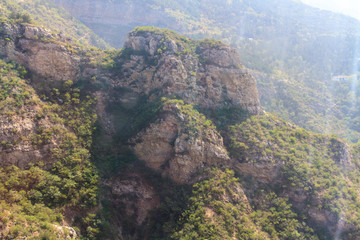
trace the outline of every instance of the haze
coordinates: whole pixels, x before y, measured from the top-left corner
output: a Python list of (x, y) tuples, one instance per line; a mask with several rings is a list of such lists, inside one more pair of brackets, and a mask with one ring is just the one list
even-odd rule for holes
[(360, 1), (356, 0), (303, 0), (301, 1), (307, 4), (318, 8), (340, 13), (356, 18), (360, 21)]

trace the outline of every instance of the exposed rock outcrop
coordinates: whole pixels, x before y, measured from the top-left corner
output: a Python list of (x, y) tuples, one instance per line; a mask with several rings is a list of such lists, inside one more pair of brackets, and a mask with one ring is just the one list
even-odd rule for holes
[(64, 81), (78, 78), (79, 70), (80, 59), (77, 55), (73, 53), (61, 44), (70, 40), (60, 35), (54, 34), (44, 29), (28, 25), (15, 25), (4, 23), (0, 24), (0, 54), (8, 60), (13, 60), (27, 67), (34, 74), (46, 79), (46, 81)]
[(47, 119), (45, 119), (38, 121), (36, 116), (37, 112), (33, 112), (29, 111), (20, 117), (15, 115), (11, 118), (3, 114), (0, 114), (0, 166), (9, 166), (14, 165), (21, 168), (27, 167), (29, 163), (35, 163), (41, 161), (44, 163), (47, 168), (51, 167), (55, 159), (51, 151), (51, 149), (56, 147), (58, 144), (55, 138), (52, 138), (51, 141), (37, 145), (34, 142), (37, 134), (40, 128), (47, 129), (55, 126)]
[(245, 109), (254, 114), (258, 114), (262, 112), (260, 105), (256, 86), (256, 82), (246, 69), (241, 66), (238, 53), (233, 49), (217, 41), (207, 40), (199, 42), (188, 39), (171, 31), (158, 29), (153, 30), (149, 29), (136, 29), (129, 33), (125, 45), (124, 57), (118, 60), (122, 71), (122, 77), (115, 80), (113, 85), (129, 88), (135, 92), (140, 93), (148, 93), (156, 89), (160, 89), (162, 93), (169, 95), (176, 95), (182, 98), (185, 102), (195, 104), (205, 108), (213, 108), (225, 106), (240, 106)]
[(115, 209), (122, 211), (121, 216), (133, 217), (136, 219), (135, 222), (139, 227), (144, 223), (148, 216), (150, 211), (154, 210), (159, 206), (160, 200), (153, 187), (149, 185), (146, 181), (141, 175), (137, 173), (131, 172), (113, 178), (104, 184), (111, 188), (111, 197), (110, 199)]
[(208, 166), (214, 166), (225, 167), (229, 165), (229, 158), (226, 150), (223, 145), (223, 139), (209, 120), (197, 112), (189, 105), (185, 105), (180, 101), (170, 101), (163, 106), (161, 117), (153, 123), (146, 129), (138, 134), (134, 140), (133, 138), (135, 152), (139, 158), (145, 162), (147, 166), (157, 171), (179, 183), (191, 183), (194, 176), (198, 171)]
[(17, 75), (19, 75), (18, 70), (14, 68), (14, 65), (0, 61), (0, 67), (2, 70), (0, 74), (0, 161), (0, 166), (9, 166), (14, 165), (22, 168), (27, 167), (29, 163), (35, 163), (41, 161), (44, 163), (46, 168), (52, 167), (52, 164), (56, 159), (51, 151), (60, 145), (60, 132), (67, 132), (61, 121), (56, 121), (50, 106), (41, 101), (33, 88)]
[(78, 239), (78, 237), (79, 237), (74, 228), (66, 226), (62, 226), (56, 225), (55, 224), (51, 227), (53, 227), (57, 230), (56, 231), (57, 238), (66, 239), (64, 240)]

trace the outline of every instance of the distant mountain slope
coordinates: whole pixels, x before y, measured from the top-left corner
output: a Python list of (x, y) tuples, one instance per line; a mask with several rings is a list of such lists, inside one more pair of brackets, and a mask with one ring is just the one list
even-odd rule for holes
[(33, 0), (29, 1), (13, 0), (4, 0), (0, 2), (0, 22), (9, 21), (22, 21), (25, 19), (18, 19), (23, 16), (27, 16), (25, 20), (33, 24), (64, 35), (70, 37), (75, 40), (80, 44), (95, 46), (102, 48), (107, 48), (109, 45), (103, 40), (97, 36), (94, 32), (72, 16), (62, 8), (48, 0)]
[(360, 128), (357, 123), (356, 111), (351, 109), (351, 106), (358, 106), (358, 98), (343, 98), (348, 95), (358, 96), (358, 91), (355, 83), (348, 81), (345, 85), (354, 87), (345, 87), (341, 93), (332, 87), (334, 84), (331, 80), (333, 76), (357, 74), (359, 53), (359, 22), (353, 18), (310, 7), (297, 1), (287, 0), (266, 1), (256, 0), (231, 0), (227, 1), (213, 0), (180, 1), (176, 0), (166, 1), (153, 0), (149, 1), (137, 0), (130, 1), (70, 0), (51, 0), (64, 7), (75, 16), (114, 46), (120, 48), (125, 39), (126, 33), (136, 25), (150, 25), (169, 28), (194, 38), (204, 38), (209, 37), (219, 39), (235, 47), (239, 50), (243, 64), (248, 67), (257, 71), (259, 75), (258, 79), (261, 101), (267, 111), (276, 113), (280, 116), (310, 130), (321, 132), (332, 132), (356, 142), (360, 137)]

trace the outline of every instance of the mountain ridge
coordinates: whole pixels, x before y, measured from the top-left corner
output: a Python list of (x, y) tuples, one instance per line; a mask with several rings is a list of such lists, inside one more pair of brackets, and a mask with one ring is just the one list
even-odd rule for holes
[[(28, 166), (14, 162), (10, 167), (0, 165), (0, 185), (2, 218), (1, 235), (10, 238), (20, 238), (25, 236), (61, 239), (68, 237), (94, 239), (147, 239), (151, 238), (168, 239), (205, 239), (330, 239), (339, 235), (345, 239), (356, 239), (359, 235), (359, 207), (359, 145), (350, 145), (337, 137), (307, 131), (263, 111), (260, 106), (255, 79), (240, 63), (240, 58), (234, 49), (216, 40), (194, 41), (169, 30), (147, 27), (136, 28), (130, 33), (125, 47), (120, 50), (103, 50), (77, 46), (59, 34), (46, 35), (49, 31), (22, 23), (2, 23), (6, 34), (0, 36), (1, 65), (0, 105), (5, 111), (1, 115), (9, 130), (0, 134), (1, 154), (10, 153), (17, 147), (30, 141), (34, 149), (38, 150), (50, 143), (50, 152), (56, 159), (55, 164), (45, 156), (37, 158)], [(12, 117), (34, 122), (34, 130), (17, 131), (11, 123)], [(64, 71), (58, 68), (56, 60), (65, 56), (78, 59), (79, 64)], [(36, 67), (39, 52), (33, 49), (42, 45), (41, 57), (52, 56), (46, 68)], [(18, 155), (19, 163), (27, 160)], [(43, 218), (44, 213), (53, 217)], [(47, 74), (49, 69), (58, 70)]]
[[(358, 105), (357, 100), (348, 98), (344, 102), (342, 96), (358, 94), (359, 89), (352, 89), (350, 81), (334, 88), (333, 77), (346, 75), (350, 79), (359, 63), (353, 61), (360, 56), (354, 56), (358, 44), (356, 39), (359, 35), (359, 21), (346, 16), (310, 7), (298, 2), (283, 0), (273, 2), (253, 1), (233, 1), (229, 2), (217, 1), (187, 1), (180, 3), (174, 0), (165, 2), (159, 1), (146, 2), (138, 1), (126, 2), (118, 1), (98, 2), (58, 0), (55, 2), (63, 6), (81, 19), (96, 12), (95, 16), (89, 22), (84, 18), (84, 23), (91, 27), (94, 23), (94, 30), (120, 48), (125, 40), (126, 33), (138, 25), (165, 27), (172, 29), (195, 39), (212, 38), (220, 39), (238, 49), (244, 65), (256, 72), (263, 107), (269, 112), (275, 113), (285, 119), (312, 131), (324, 133), (334, 133), (353, 142), (357, 142), (359, 138), (359, 129), (357, 125), (357, 111), (347, 106)], [(115, 22), (115, 12), (129, 11), (133, 14), (119, 14), (121, 21)], [(137, 9), (151, 14), (136, 15), (131, 9)], [(112, 18), (107, 21), (105, 12), (110, 9), (113, 13)], [(86, 8), (86, 12), (76, 10)], [(111, 29), (111, 36), (106, 32)], [(276, 94), (267, 94), (272, 91)], [(296, 89), (302, 89), (301, 93)], [(343, 116), (349, 116), (347, 120)], [(339, 92), (340, 88), (345, 91)]]

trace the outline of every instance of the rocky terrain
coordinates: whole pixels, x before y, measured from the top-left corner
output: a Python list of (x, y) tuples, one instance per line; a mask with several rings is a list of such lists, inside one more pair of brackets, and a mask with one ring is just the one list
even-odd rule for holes
[[(50, 168), (55, 160), (51, 153), (51, 149), (57, 148), (60, 143), (58, 137), (50, 135), (48, 141), (38, 144), (38, 135), (52, 129), (65, 129), (64, 125), (53, 122), (45, 111), (46, 105), (41, 101), (31, 85), (21, 80), (17, 75), (16, 70), (9, 70), (3, 73), (3, 91), (6, 84), (6, 79), (9, 72), (11, 76), (17, 78), (18, 83), (5, 90), (18, 94), (19, 98), (24, 98), (21, 105), (12, 102), (3, 105), (2, 118), (2, 123), (1, 127), (2, 131), (3, 153), (1, 154), (1, 165), (15, 165), (22, 168), (31, 163), (42, 161)], [(31, 75), (32, 85), (42, 84), (46, 81), (49, 86), (59, 86), (64, 82), (68, 80), (77, 78), (78, 72), (79, 58), (62, 46), (67, 40), (57, 35), (53, 35), (47, 30), (36, 27), (25, 25), (15, 25), (4, 23), (1, 26), (0, 53), (5, 61), (13, 61), (27, 68), (29, 72), (23, 69), (24, 73)]]
[(194, 178), (199, 171), (207, 167), (216, 166), (224, 168), (229, 165), (229, 158), (225, 149), (221, 135), (217, 132), (214, 125), (202, 115), (196, 112), (190, 105), (186, 105), (182, 102), (165, 103), (160, 114), (161, 118), (158, 119), (145, 130), (137, 135), (134, 140), (134, 151), (138, 158), (146, 163), (151, 168), (162, 173), (162, 175), (170, 178), (177, 183), (188, 184), (193, 182), (192, 178)]
[[(0, 53), (2, 57), (0, 79), (0, 119), (1, 125), (0, 144), (1, 205), (2, 218), (1, 233), (1, 238), (21, 238), (25, 236), (37, 238), (49, 237), (59, 239), (79, 238), (79, 230), (75, 231), (73, 223), (74, 219), (89, 211), (93, 205), (90, 194), (96, 192), (97, 176), (88, 160), (90, 156), (87, 148), (91, 145), (91, 140), (87, 134), (88, 128), (95, 123), (96, 117), (89, 108), (92, 104), (90, 99), (80, 99), (79, 91), (73, 88), (71, 79), (76, 80), (78, 73), (79, 56), (71, 52), (66, 44), (69, 39), (41, 28), (27, 24), (17, 24), (6, 22), (1, 24)], [(80, 162), (82, 171), (90, 171), (86, 177), (78, 169)], [(73, 206), (77, 206), (77, 211), (72, 210)], [(89, 178), (93, 178), (92, 184)]]
[(174, 95), (178, 96), (187, 103), (192, 103), (203, 108), (215, 108), (225, 106), (239, 106), (247, 110), (253, 114), (258, 114), (262, 112), (259, 101), (255, 80), (241, 64), (239, 55), (236, 51), (220, 42), (212, 40), (207, 40), (198, 42), (186, 38), (171, 31), (152, 30), (146, 27), (144, 28), (137, 28), (133, 31), (129, 33), (124, 46), (127, 56), (119, 60), (119, 67), (122, 72), (119, 79), (114, 82), (115, 85), (127, 88), (137, 93), (142, 93), (149, 94), (152, 90), (160, 89), (162, 93), (169, 96)]
[[(217, 0), (192, 2), (175, 0), (163, 1), (154, 0), (114, 1), (90, 0), (52, 0), (71, 12), (71, 13), (117, 48), (121, 48), (126, 39), (126, 33), (137, 26), (147, 26), (166, 27), (194, 39), (214, 38), (219, 39), (237, 49), (241, 55), (242, 63), (248, 68), (252, 69), (258, 83), (261, 105), (269, 112), (275, 113), (282, 118), (308, 130), (323, 133), (330, 132), (355, 143), (360, 139), (359, 114), (358, 108), (349, 107), (359, 104), (357, 99), (343, 98), (360, 91), (352, 86), (353, 56), (357, 49), (359, 34), (358, 21), (353, 18), (312, 7), (295, 0), (277, 0), (273, 3), (258, 0), (226, 1)], [(345, 76), (344, 81), (332, 81), (338, 76)]]
[(5, 23), (1, 23), (1, 55), (6, 56), (5, 60), (12, 60), (27, 67), (31, 72), (31, 74), (40, 75), (34, 78), (42, 78), (48, 81), (64, 81), (78, 78), (80, 58), (65, 47), (63, 45), (71, 40), (67, 38), (50, 32), (45, 29), (28, 25), (14, 25)]
[[(72, 39), (30, 24), (5, 22), (0, 25), (1, 84), (0, 89), (0, 178), (1, 208), (5, 214), (0, 216), (8, 222), (0, 226), (2, 236), (9, 238), (20, 238), (24, 236), (60, 238), (61, 231), (75, 238), (82, 237), (89, 239), (141, 239), (160, 238), (183, 239), (188, 236), (194, 239), (331, 239), (340, 235), (345, 239), (356, 239), (359, 235), (359, 210), (359, 147), (350, 145), (336, 137), (309, 132), (263, 111), (260, 105), (255, 79), (242, 64), (237, 51), (221, 42), (213, 40), (194, 41), (169, 30), (140, 26), (129, 33), (123, 49), (105, 51), (77, 46)], [(28, 228), (18, 229), (19, 224), (25, 224)], [(42, 217), (43, 212), (54, 218)], [(18, 181), (21, 177), (30, 181)]]

